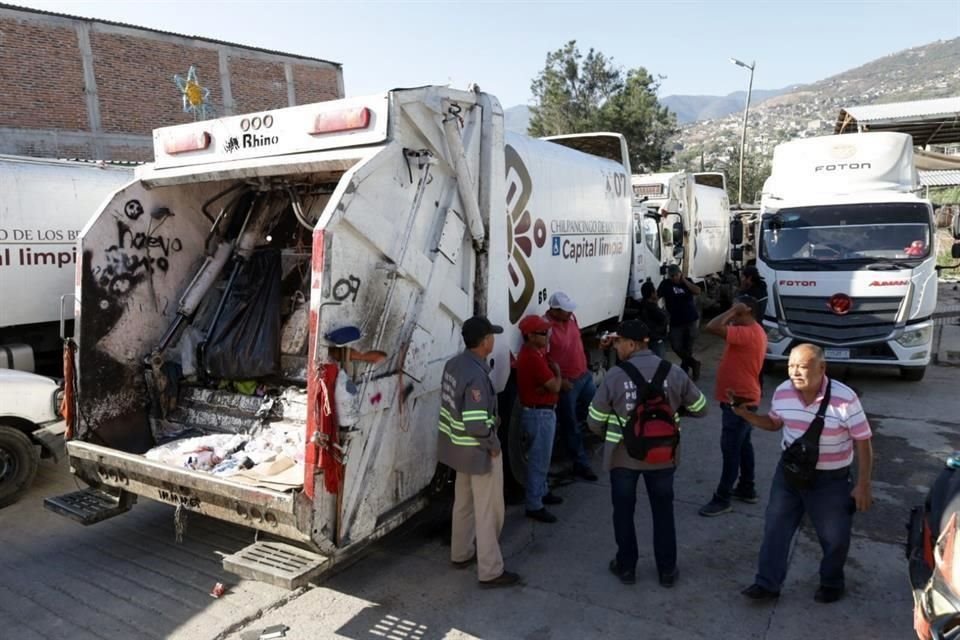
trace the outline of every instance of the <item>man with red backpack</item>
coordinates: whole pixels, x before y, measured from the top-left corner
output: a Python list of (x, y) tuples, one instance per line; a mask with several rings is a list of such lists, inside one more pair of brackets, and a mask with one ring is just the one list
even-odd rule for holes
[(625, 584), (635, 583), (635, 567), (639, 557), (634, 520), (637, 484), (642, 474), (650, 502), (653, 525), (654, 554), (661, 586), (672, 587), (678, 577), (675, 527), (673, 507), (673, 479), (678, 459), (679, 433), (678, 411), (683, 407), (691, 415), (699, 417), (706, 413), (708, 400), (681, 369), (654, 355), (648, 348), (649, 330), (640, 320), (622, 322), (612, 339), (620, 364), (608, 371), (589, 408), (588, 428), (605, 438), (604, 465), (610, 473), (613, 509), (614, 530), (618, 551), (608, 568)]

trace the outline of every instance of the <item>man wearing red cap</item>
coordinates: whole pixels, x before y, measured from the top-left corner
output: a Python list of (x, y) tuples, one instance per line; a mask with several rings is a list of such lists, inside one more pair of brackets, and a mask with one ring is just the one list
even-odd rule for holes
[(556, 415), (555, 410), (562, 381), (559, 367), (547, 358), (546, 348), (548, 344), (551, 323), (540, 316), (529, 315), (520, 320), (519, 327), (524, 339), (517, 361), (517, 375), (518, 393), (521, 406), (521, 424), (527, 439), (526, 516), (544, 523), (556, 523), (556, 517), (545, 508), (544, 504), (559, 504), (563, 499), (548, 492), (547, 480), (556, 428)]

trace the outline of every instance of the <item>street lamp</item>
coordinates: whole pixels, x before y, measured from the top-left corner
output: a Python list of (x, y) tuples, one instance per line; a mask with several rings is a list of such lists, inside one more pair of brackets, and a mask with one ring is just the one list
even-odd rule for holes
[(743, 199), (744, 161), (745, 141), (747, 125), (748, 112), (750, 104), (752, 92), (752, 85), (755, 66), (755, 62), (748, 64), (735, 58), (730, 58), (730, 62), (736, 65), (750, 70), (750, 76), (743, 117), (740, 148), (739, 171), (738, 196), (738, 203), (742, 205)]

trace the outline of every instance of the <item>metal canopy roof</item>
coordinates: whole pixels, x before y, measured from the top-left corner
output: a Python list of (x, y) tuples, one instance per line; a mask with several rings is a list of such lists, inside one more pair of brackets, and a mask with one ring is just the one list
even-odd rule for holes
[(875, 131), (892, 131), (912, 134), (916, 146), (925, 146), (931, 144), (947, 144), (960, 142), (960, 97), (934, 99), (884, 104), (849, 107), (840, 110), (835, 127), (835, 134)]
[(919, 178), (922, 186), (931, 187), (950, 187), (960, 185), (960, 170), (940, 170), (936, 171), (919, 171)]

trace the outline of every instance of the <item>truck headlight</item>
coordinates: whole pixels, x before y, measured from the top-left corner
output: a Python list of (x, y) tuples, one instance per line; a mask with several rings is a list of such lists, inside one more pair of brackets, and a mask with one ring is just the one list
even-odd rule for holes
[(61, 411), (62, 403), (64, 395), (64, 390), (61, 388), (56, 391), (53, 398), (54, 406), (54, 413), (58, 418), (63, 417)]
[(901, 346), (909, 348), (920, 346), (930, 342), (932, 334), (932, 327), (927, 327), (906, 331), (896, 340)]
[(779, 327), (773, 326), (764, 326), (767, 336), (768, 343), (773, 342), (779, 342), (785, 339), (785, 336), (780, 332)]

